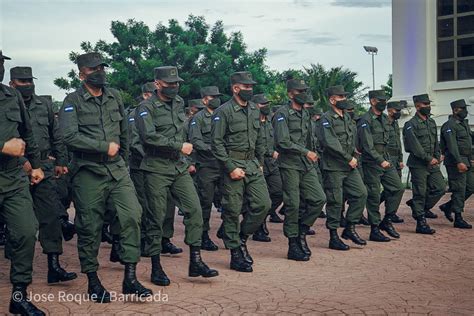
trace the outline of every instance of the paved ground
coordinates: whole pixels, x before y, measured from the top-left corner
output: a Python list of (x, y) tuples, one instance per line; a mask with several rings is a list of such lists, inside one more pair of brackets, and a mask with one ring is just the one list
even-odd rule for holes
[[(86, 277), (82, 275), (76, 280), (69, 283), (50, 286), (46, 284), (46, 260), (38, 244), (36, 249), (34, 282), (29, 289), (37, 295), (51, 293), (51, 298), (36, 298), (40, 307), (53, 315), (78, 314), (194, 314), (198, 313), (209, 314), (361, 314), (427, 314), (442, 315), (453, 314), (474, 315), (474, 230), (464, 231), (456, 229), (435, 209), (441, 218), (429, 221), (438, 232), (433, 236), (423, 236), (414, 233), (415, 225), (404, 203), (399, 213), (406, 219), (406, 223), (396, 225), (403, 238), (389, 243), (379, 244), (370, 242), (365, 248), (352, 247), (350, 252), (338, 252), (327, 249), (328, 235), (322, 219), (316, 225), (317, 234), (308, 238), (313, 251), (312, 261), (303, 263), (286, 260), (286, 241), (282, 235), (280, 224), (269, 224), (273, 241), (269, 243), (249, 242), (249, 248), (256, 262), (252, 274), (238, 273), (228, 269), (229, 258), (227, 250), (202, 254), (209, 266), (219, 269), (220, 277), (206, 280), (201, 278), (193, 279), (187, 277), (187, 253), (173, 257), (165, 256), (162, 260), (165, 270), (173, 282), (169, 287), (156, 287), (149, 282), (150, 266), (148, 258), (139, 264), (139, 278), (155, 292), (155, 302), (116, 302), (104, 305), (80, 301), (86, 291)], [(122, 269), (120, 265), (108, 263), (110, 245), (103, 244), (100, 255), (102, 267), (99, 273), (105, 286), (111, 291), (121, 292)], [(8, 283), (8, 262), (0, 257), (0, 314), (6, 313), (10, 287)], [(72, 271), (79, 271), (77, 252), (74, 239), (65, 244), (65, 254), (62, 258), (63, 265)], [(182, 247), (183, 227), (177, 216), (175, 242)], [(468, 204), (466, 219), (474, 222), (473, 206), (473, 202)], [(359, 232), (368, 239), (368, 227), (360, 227)], [(66, 302), (72, 297), (64, 297), (65, 293), (78, 295), (73, 302)], [(215, 229), (220, 220), (215, 213), (212, 221)]]

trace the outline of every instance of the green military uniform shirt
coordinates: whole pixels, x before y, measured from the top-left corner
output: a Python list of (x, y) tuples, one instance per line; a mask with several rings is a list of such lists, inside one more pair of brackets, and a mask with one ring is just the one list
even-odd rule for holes
[(241, 107), (233, 98), (222, 105), (214, 112), (211, 133), (212, 143), (211, 147), (215, 156), (221, 163), (227, 173), (231, 173), (235, 168), (242, 168), (249, 174), (257, 172), (259, 167), (263, 165), (265, 146), (263, 142), (262, 130), (260, 124), (260, 112), (256, 105), (249, 101), (246, 108)]
[(472, 152), (471, 154), (472, 142), (472, 133), (467, 119), (460, 120), (451, 115), (446, 123), (443, 124), (441, 130), (441, 141), (440, 143), (441, 149), (445, 155), (445, 159), (444, 162), (446, 166), (455, 166), (459, 163), (464, 163), (467, 167), (471, 166)]
[(201, 167), (215, 167), (218, 163), (212, 152), (211, 142), (212, 115), (207, 109), (203, 109), (196, 114), (193, 118), (189, 125), (189, 132), (188, 134), (190, 142), (193, 144), (193, 148), (196, 153), (194, 157), (197, 165)]
[(397, 169), (403, 161), (403, 156), (400, 131), (398, 120), (389, 121), (389, 136), (387, 146), (387, 151), (389, 155), (391, 164), (396, 164)]
[[(128, 123), (125, 117), (123, 102), (118, 91), (110, 88), (103, 88), (103, 94), (99, 97), (92, 96), (82, 84), (76, 91), (68, 95), (65, 99), (59, 113), (61, 130), (63, 131), (64, 141), (69, 151), (73, 151), (73, 158), (71, 166), (73, 174), (83, 167), (101, 175), (106, 175), (110, 172), (116, 180), (128, 174), (125, 162), (128, 158), (129, 143), (128, 138)], [(120, 145), (119, 154), (111, 158), (107, 155), (110, 141)]]
[(264, 175), (267, 176), (277, 171), (279, 167), (276, 160), (273, 157), (273, 153), (276, 151), (274, 139), (274, 131), (271, 122), (267, 119), (261, 123), (262, 133), (264, 140), (265, 149), (264, 156)]
[(132, 169), (139, 170), (142, 160), (145, 155), (143, 147), (140, 141), (140, 136), (139, 138), (138, 130), (135, 123), (135, 118), (137, 107), (130, 110), (128, 115), (129, 131), (130, 149), (129, 168)]
[(426, 168), (429, 164), (433, 157), (439, 160), (441, 155), (437, 134), (437, 129), (435, 121), (430, 118), (424, 121), (417, 114), (411, 119), (405, 123), (403, 131), (403, 140), (404, 138), (405, 149), (409, 154), (407, 165), (412, 168)]
[(361, 159), (363, 163), (374, 163), (379, 165), (384, 161), (389, 161), (388, 153), (386, 149), (389, 139), (389, 127), (387, 114), (383, 113), (378, 116), (373, 113), (372, 109), (369, 109), (360, 119), (357, 123), (358, 139), (358, 148), (361, 153)]

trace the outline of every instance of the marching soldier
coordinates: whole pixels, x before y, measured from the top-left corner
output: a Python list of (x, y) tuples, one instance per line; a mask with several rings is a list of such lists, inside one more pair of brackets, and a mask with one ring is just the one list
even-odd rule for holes
[(451, 213), (455, 214), (454, 227), (464, 229), (472, 229), (472, 225), (468, 223), (463, 219), (464, 203), (474, 193), (474, 169), (472, 166), (473, 161), (472, 150), (472, 140), (474, 135), (471, 131), (468, 120), (466, 118), (468, 114), (466, 101), (461, 99), (451, 102), (452, 113), (446, 123), (444, 123), (441, 129), (441, 148), (445, 156), (444, 163), (446, 167), (448, 175), (449, 188), (452, 193), (450, 201), (440, 206), (440, 209), (445, 213), (447, 218), (452, 220)]
[(122, 290), (124, 294), (136, 294), (144, 297), (152, 295), (152, 291), (142, 286), (136, 278), (136, 265), (140, 257), (140, 221), (142, 210), (136, 196), (134, 187), (124, 161), (128, 159), (128, 127), (123, 104), (119, 92), (107, 87), (104, 67), (107, 65), (98, 53), (87, 53), (77, 57), (77, 64), (82, 84), (77, 90), (66, 97), (59, 114), (60, 126), (64, 134), (64, 142), (73, 153), (73, 158), (70, 169), (73, 188), (73, 198), (76, 210), (76, 225), (78, 237), (77, 245), (82, 272), (88, 275), (88, 293), (92, 301), (107, 303), (111, 300), (110, 293), (103, 287), (97, 274), (99, 264), (97, 260), (103, 223), (108, 203), (114, 206), (120, 229), (120, 246), (119, 257), (125, 268)]
[(436, 123), (430, 116), (431, 109), (429, 97), (427, 94), (413, 96), (413, 100), (416, 108), (416, 113), (412, 119), (405, 123), (403, 130), (403, 138), (406, 152), (410, 154), (406, 164), (410, 167), (411, 180), (413, 187), (413, 198), (406, 203), (411, 207), (413, 217), (417, 220), (416, 233), (425, 234), (434, 234), (435, 230), (430, 227), (427, 223), (425, 215), (441, 198), (445, 192), (445, 188), (444, 179), (440, 170), (440, 164), (441, 154), (438, 140)]
[[(231, 253), (230, 269), (242, 272), (252, 272), (253, 260), (247, 249), (247, 238), (256, 231), (264, 220), (270, 207), (270, 199), (263, 173), (264, 151), (265, 149), (260, 121), (260, 112), (255, 103), (251, 102), (255, 82), (249, 72), (236, 72), (231, 75), (231, 89), (233, 97), (214, 112), (211, 133), (211, 147), (215, 156), (220, 162), (224, 170), (222, 199), (224, 236), (224, 243)], [(239, 220), (244, 194), (249, 204), (249, 210), (241, 223)]]

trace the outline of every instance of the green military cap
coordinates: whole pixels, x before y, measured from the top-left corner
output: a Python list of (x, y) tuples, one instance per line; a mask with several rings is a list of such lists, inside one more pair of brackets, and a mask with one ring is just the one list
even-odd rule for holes
[(99, 53), (95, 52), (91, 52), (93, 53), (88, 53), (77, 56), (76, 61), (78, 68), (87, 67), (92, 68), (96, 67), (100, 65), (106, 66), (110, 66), (106, 63), (105, 63), (102, 57)]
[(239, 72), (234, 72), (230, 77), (231, 84), (238, 84), (236, 83), (245, 84), (256, 84), (255, 80), (254, 82), (252, 76), (252, 75), (250, 72), (246, 71), (243, 71)]
[(471, 105), (467, 104), (466, 103), (464, 99), (460, 99), (455, 101), (454, 101), (450, 103), (452, 109), (457, 108), (464, 108)]
[(428, 103), (433, 102), (429, 99), (429, 95), (427, 94), (420, 94), (422, 95), (417, 95), (413, 96), (413, 102), (416, 103)]
[(408, 104), (406, 100), (401, 100), (399, 101), (402, 108), (407, 108)]
[(400, 110), (404, 108), (404, 107), (401, 101), (391, 101), (387, 103), (387, 107), (388, 109), (393, 108), (397, 110)]
[(16, 79), (38, 79), (32, 76), (32, 68), (30, 67), (22, 67), (18, 66), (10, 69), (10, 78), (11, 80)]
[(192, 100), (188, 100), (188, 108), (194, 107), (199, 108), (204, 108), (204, 104), (203, 104), (201, 99), (190, 99)]
[(154, 83), (155, 82), (148, 82), (144, 84), (143, 84), (141, 88), (143, 94), (149, 92), (154, 93), (156, 91), (156, 87)]
[(158, 67), (154, 68), (154, 76), (155, 80), (161, 80), (170, 83), (184, 81), (183, 79), (178, 76), (178, 72), (177, 67), (173, 66), (161, 66), (163, 67)]
[(310, 94), (307, 94), (307, 98), (305, 102), (306, 104), (310, 104), (310, 105), (314, 106), (315, 101), (314, 100), (312, 94), (308, 93)]
[(253, 96), (251, 101), (257, 104), (265, 104), (269, 103), (269, 101), (264, 94), (257, 94)]
[(1, 49), (0, 51), (0, 60), (11, 60), (11, 58), (7, 56), (3, 55), (3, 53)]
[(388, 99), (386, 95), (384, 90), (372, 90), (368, 92), (369, 99), (375, 98), (376, 99), (382, 100), (386, 100)]
[(332, 86), (327, 89), (326, 92), (328, 97), (332, 96), (333, 95), (338, 95), (345, 96), (349, 94), (349, 93), (344, 90), (344, 86), (340, 85), (335, 85), (337, 86)]
[(48, 102), (53, 103), (53, 100), (51, 95), (41, 95), (39, 96), (47, 100)]
[(321, 108), (317, 107), (314, 109), (314, 115), (321, 115), (323, 114), (323, 110)]
[(275, 105), (271, 107), (273, 113), (274, 113), (282, 106), (280, 105)]
[(287, 79), (286, 86), (288, 91), (291, 90), (305, 90), (309, 88), (306, 84), (304, 80), (300, 79), (289, 79), (288, 81)]
[(203, 98), (206, 96), (222, 96), (222, 93), (220, 93), (218, 87), (216, 86), (205, 86), (207, 87), (203, 87), (200, 89), (201, 97)]

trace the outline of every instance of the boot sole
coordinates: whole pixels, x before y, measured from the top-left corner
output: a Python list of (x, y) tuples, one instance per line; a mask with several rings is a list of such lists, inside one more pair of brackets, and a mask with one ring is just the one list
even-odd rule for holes
[(363, 243), (357, 242), (353, 240), (349, 237), (347, 236), (341, 235), (341, 239), (342, 238), (346, 240), (351, 240), (354, 244), (362, 246), (366, 246), (367, 244), (368, 243)]
[(310, 259), (309, 257), (301, 258), (297, 258), (287, 257), (288, 260), (299, 261), (304, 261), (302, 262), (309, 261)]
[(238, 272), (250, 273), (253, 272), (253, 268), (251, 267), (250, 267), (247, 269), (241, 269), (233, 267), (230, 267), (231, 270), (234, 270)]
[(200, 276), (205, 278), (209, 278), (216, 277), (219, 275), (218, 272), (215, 274), (210, 275), (206, 275), (195, 272), (189, 272), (188, 275), (190, 277), (200, 277)]
[(149, 281), (155, 285), (162, 286), (169, 286), (171, 282), (169, 281), (166, 282), (152, 281), (153, 280)]
[(76, 275), (73, 277), (68, 279), (52, 278), (48, 277), (47, 279), (47, 283), (50, 284), (56, 284), (56, 283), (72, 281), (72, 280), (77, 279), (77, 275)]

